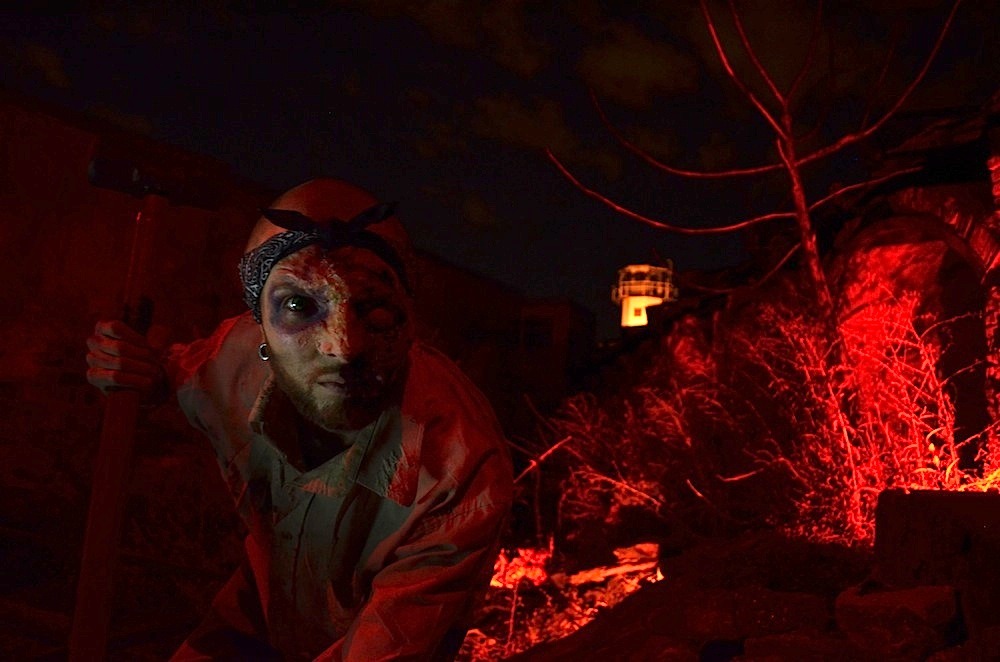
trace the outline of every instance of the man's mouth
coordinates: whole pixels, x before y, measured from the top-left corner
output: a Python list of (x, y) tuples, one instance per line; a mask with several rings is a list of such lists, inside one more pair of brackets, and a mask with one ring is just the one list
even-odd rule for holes
[(359, 369), (352, 369), (348, 369), (335, 372), (321, 372), (312, 380), (315, 385), (325, 391), (334, 392), (348, 398), (366, 398), (375, 396), (381, 389), (381, 381), (377, 377)]
[(319, 380), (315, 383), (320, 386), (330, 388), (346, 388), (346, 382), (341, 379), (325, 379), (323, 380)]
[(338, 373), (329, 373), (319, 375), (314, 381), (317, 385), (325, 388), (338, 389), (344, 389), (347, 385), (347, 381), (343, 376)]

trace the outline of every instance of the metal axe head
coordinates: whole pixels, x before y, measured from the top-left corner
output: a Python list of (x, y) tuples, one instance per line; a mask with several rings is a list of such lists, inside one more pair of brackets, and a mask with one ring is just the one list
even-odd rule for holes
[(88, 179), (93, 185), (138, 197), (157, 195), (166, 198), (171, 204), (211, 209), (219, 208), (230, 178), (228, 167), (220, 162), (149, 141), (104, 139), (100, 141), (92, 156), (88, 169)]

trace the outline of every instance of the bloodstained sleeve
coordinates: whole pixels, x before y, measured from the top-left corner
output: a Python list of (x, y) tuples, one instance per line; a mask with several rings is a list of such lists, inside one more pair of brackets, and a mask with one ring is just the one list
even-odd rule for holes
[(396, 551), (394, 559), (373, 578), (371, 595), (344, 637), (319, 656), (318, 660), (370, 661), (447, 659), (455, 653), (460, 642), (452, 639), (462, 635), (472, 608), (489, 583), (498, 549), (498, 539), (509, 512), (511, 485), (509, 466), (497, 453), (481, 464), (464, 494), (457, 498), (454, 507), (429, 512)]

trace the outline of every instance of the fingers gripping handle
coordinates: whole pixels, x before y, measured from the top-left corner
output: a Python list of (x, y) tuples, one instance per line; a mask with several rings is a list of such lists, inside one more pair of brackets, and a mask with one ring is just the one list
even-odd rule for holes
[[(115, 566), (117, 562), (128, 479), (141, 394), (134, 390), (122, 390), (108, 393), (93, 477), (69, 647), (70, 662), (96, 662), (106, 657), (111, 618)], [(148, 282), (149, 264), (156, 220), (167, 207), (167, 200), (159, 194), (149, 193), (143, 197), (142, 207), (136, 216), (124, 294), (124, 321), (137, 331), (145, 334), (151, 320), (150, 299), (144, 295)]]

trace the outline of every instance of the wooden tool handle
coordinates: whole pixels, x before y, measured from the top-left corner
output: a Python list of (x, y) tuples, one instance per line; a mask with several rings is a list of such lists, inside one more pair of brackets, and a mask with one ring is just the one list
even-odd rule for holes
[(69, 645), (70, 659), (75, 662), (97, 662), (105, 659), (110, 624), (114, 590), (114, 580), (126, 495), (125, 488), (129, 474), (140, 395), (137, 391), (124, 390), (108, 394), (94, 470), (85, 537), (81, 559), (81, 569), (77, 587), (76, 602)]
[[(108, 393), (94, 470), (69, 647), (69, 661), (74, 662), (100, 662), (106, 658), (114, 591), (114, 582), (132, 454), (141, 395), (134, 390), (121, 390)], [(168, 202), (161, 195), (147, 194), (143, 200), (142, 210), (137, 215), (125, 289), (124, 320), (143, 334), (149, 321), (148, 300), (144, 296), (152, 238), (156, 219)]]

